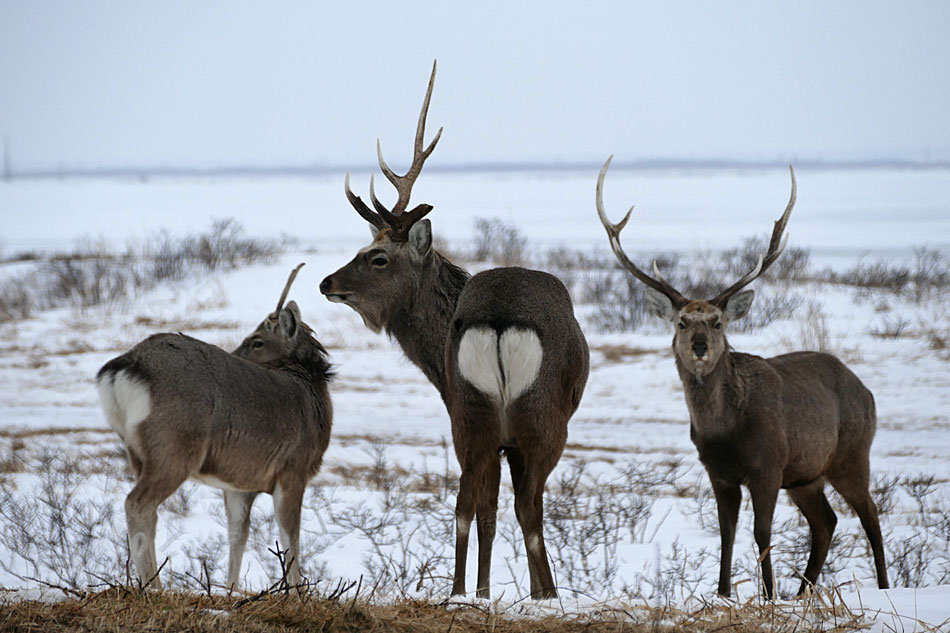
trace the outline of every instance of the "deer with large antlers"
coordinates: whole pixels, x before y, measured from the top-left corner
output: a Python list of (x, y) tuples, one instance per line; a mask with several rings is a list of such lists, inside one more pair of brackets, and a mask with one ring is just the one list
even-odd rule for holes
[(788, 205), (774, 227), (767, 252), (748, 273), (711, 300), (688, 300), (663, 278), (654, 262), (652, 278), (629, 260), (620, 243), (620, 233), (629, 220), (633, 206), (617, 225), (608, 220), (603, 203), (603, 184), (612, 156), (600, 171), (596, 189), (596, 207), (614, 253), (624, 267), (646, 286), (647, 303), (655, 315), (674, 324), (673, 349), (691, 420), (690, 435), (709, 476), (717, 504), (721, 539), (721, 555), (718, 594), (730, 596), (732, 552), (743, 484), (750, 492), (754, 515), (754, 537), (760, 553), (765, 596), (774, 597), (770, 544), (773, 514), (779, 490), (784, 488), (806, 518), (812, 534), (811, 549), (798, 594), (815, 584), (828, 552), (837, 518), (823, 491), (827, 480), (856, 512), (871, 544), (879, 588), (888, 588), (882, 537), (877, 511), (870, 495), (869, 453), (876, 426), (875, 406), (872, 394), (840, 360), (827, 353), (797, 352), (766, 359), (730, 350), (724, 328), (748, 312), (755, 292), (742, 289), (766, 271), (784, 249), (783, 233), (796, 199), (795, 173), (791, 168), (791, 193)]
[(350, 189), (347, 175), (345, 191), (349, 202), (370, 225), (374, 238), (352, 261), (322, 281), (319, 289), (330, 300), (351, 306), (374, 332), (386, 331), (437, 388), (450, 414), (454, 446), (462, 470), (456, 507), (456, 557), (452, 594), (464, 594), (467, 551), (472, 520), (476, 518), (478, 541), (477, 596), (489, 597), (491, 550), (495, 534), (500, 477), (500, 454), (506, 454), (515, 494), (515, 511), (525, 539), (532, 597), (553, 598), (557, 593), (547, 558), (542, 531), (543, 495), (546, 479), (559, 460), (566, 441), (568, 421), (578, 406), (588, 377), (589, 353), (565, 286), (551, 274), (516, 267), (491, 269), (471, 277), (432, 247), (431, 224), (424, 217), (433, 207), (422, 203), (407, 211), (411, 188), (442, 132), (426, 147), (424, 143), (425, 122), (436, 70), (434, 65), (417, 127), (413, 162), (405, 176), (398, 176), (387, 166), (377, 145), (380, 168), (399, 193), (392, 211), (378, 200), (369, 180), (374, 213)]
[(230, 548), (227, 582), (230, 589), (236, 588), (248, 535), (251, 505), (261, 491), (272, 495), (282, 545), (287, 551), (287, 583), (299, 586), (299, 535), (302, 498), (308, 481), (317, 473), (329, 441), (333, 413), (327, 385), (332, 377), (325, 350), (301, 318), (296, 302), (283, 303), (301, 265), (292, 272), (274, 312), (230, 355), (217, 347), (181, 334), (155, 334), (104, 365), (97, 374), (97, 386), (106, 418), (123, 440), (136, 482), (125, 503), (131, 553), (140, 582), (160, 587), (154, 541), (158, 506), (189, 477), (223, 490)]

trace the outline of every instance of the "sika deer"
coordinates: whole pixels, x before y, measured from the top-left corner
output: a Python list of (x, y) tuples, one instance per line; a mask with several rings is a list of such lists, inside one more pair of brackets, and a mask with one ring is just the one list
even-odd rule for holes
[(596, 191), (596, 207), (617, 259), (645, 286), (648, 304), (654, 315), (675, 324), (673, 348), (691, 419), (690, 435), (709, 476), (717, 503), (721, 538), (721, 558), (718, 593), (730, 596), (732, 552), (743, 484), (750, 490), (754, 514), (754, 537), (759, 549), (765, 594), (774, 597), (772, 565), (769, 551), (773, 513), (779, 489), (786, 489), (807, 520), (812, 534), (811, 551), (798, 593), (815, 584), (828, 552), (837, 518), (823, 491), (827, 479), (858, 515), (871, 545), (879, 588), (888, 588), (883, 546), (877, 511), (869, 492), (869, 453), (876, 426), (874, 396), (842, 362), (828, 353), (797, 352), (766, 359), (730, 350), (724, 327), (747, 314), (755, 293), (751, 290), (739, 291), (763, 273), (778, 258), (785, 246), (782, 236), (796, 197), (795, 171), (791, 170), (791, 199), (773, 231), (767, 253), (751, 271), (712, 300), (689, 300), (667, 283), (654, 263), (655, 279), (638, 269), (623, 252), (619, 236), (633, 209), (616, 226), (608, 221), (601, 195), (610, 157), (599, 174)]
[(500, 474), (500, 453), (506, 453), (514, 487), (516, 514), (525, 538), (532, 597), (548, 599), (557, 595), (542, 535), (543, 493), (546, 480), (558, 461), (566, 441), (568, 421), (579, 405), (588, 374), (589, 356), (586, 341), (574, 316), (571, 301), (563, 283), (548, 273), (512, 267), (493, 269), (471, 277), (432, 248), (431, 222), (421, 218), (433, 208), (423, 203), (406, 212), (412, 185), (442, 132), (424, 149), (424, 125), (435, 77), (435, 64), (416, 131), (414, 159), (406, 176), (397, 176), (386, 164), (377, 145), (381, 170), (398, 190), (398, 200), (391, 211), (376, 199), (371, 178), (370, 189), (375, 214), (351, 191), (347, 175), (345, 192), (354, 209), (369, 223), (375, 239), (348, 264), (323, 280), (319, 289), (329, 300), (350, 305), (374, 332), (387, 331), (439, 391), (450, 415), (455, 451), (462, 470), (456, 508), (456, 560), (452, 594), (464, 594), (467, 546), (472, 518), (477, 518), (478, 548), (477, 596), (489, 597), (491, 549), (495, 533)]
[(282, 306), (300, 265), (291, 274), (275, 311), (232, 353), (182, 334), (156, 334), (144, 340), (126, 353), (106, 363), (97, 374), (97, 386), (107, 420), (124, 441), (136, 482), (125, 503), (131, 552), (140, 581), (160, 588), (154, 542), (158, 506), (189, 477), (223, 490), (227, 518), (230, 550), (227, 584), (235, 589), (247, 540), (251, 505), (260, 492), (272, 493), (282, 546), (287, 549), (287, 580), (292, 586), (300, 583), (298, 539), (302, 498), (308, 481), (317, 473), (330, 438), (332, 408), (327, 386), (332, 377), (325, 350), (304, 322), (294, 301)]

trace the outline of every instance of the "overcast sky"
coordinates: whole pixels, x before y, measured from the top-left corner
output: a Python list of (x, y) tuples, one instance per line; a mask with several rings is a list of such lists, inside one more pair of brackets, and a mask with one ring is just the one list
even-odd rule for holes
[(0, 5), (0, 131), (8, 140), (14, 169), (122, 166), (318, 165), (333, 166), (370, 165), (375, 159), (375, 138), (381, 137), (386, 155), (397, 168), (408, 160), (415, 123), (433, 58), (440, 64), (430, 116), (430, 132), (446, 127), (436, 155), (441, 165), (481, 162), (599, 162), (612, 152), (622, 161), (650, 158), (836, 159), (891, 157), (950, 160), (950, 2), (555, 2), (259, 2), (60, 2), (4, 0)]

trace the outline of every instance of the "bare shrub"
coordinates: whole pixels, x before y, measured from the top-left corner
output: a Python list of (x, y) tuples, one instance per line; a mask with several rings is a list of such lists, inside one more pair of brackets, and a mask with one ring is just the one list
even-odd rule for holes
[(884, 315), (880, 320), (877, 326), (872, 327), (868, 332), (873, 336), (877, 338), (888, 339), (895, 339), (901, 337), (911, 322), (898, 314), (892, 315)]
[(823, 310), (823, 305), (816, 301), (809, 301), (806, 306), (804, 315), (799, 315), (799, 349), (811, 351), (826, 352), (830, 350), (830, 334), (827, 316)]
[[(762, 254), (767, 252), (770, 237), (764, 234), (756, 236), (747, 236), (742, 239), (742, 245), (737, 248), (728, 250), (723, 253), (723, 260), (728, 278), (739, 278), (757, 265), (758, 259)], [(762, 275), (762, 279), (783, 280), (800, 280), (806, 278), (810, 265), (810, 252), (806, 249), (792, 246), (785, 249), (779, 259)]]
[(475, 228), (473, 259), (477, 261), (489, 261), (504, 266), (524, 265), (528, 263), (527, 249), (527, 240), (516, 227), (497, 219), (476, 218), (474, 222)]
[(177, 239), (163, 231), (139, 248), (129, 247), (123, 254), (114, 253), (101, 243), (87, 242), (71, 252), (51, 256), (42, 261), (33, 273), (9, 279), (0, 284), (0, 322), (25, 318), (35, 311), (70, 305), (86, 307), (125, 300), (138, 291), (147, 290), (166, 280), (175, 281), (188, 277), (274, 259), (286, 249), (289, 239), (265, 240), (245, 237), (241, 226), (231, 219), (215, 221), (206, 233)]

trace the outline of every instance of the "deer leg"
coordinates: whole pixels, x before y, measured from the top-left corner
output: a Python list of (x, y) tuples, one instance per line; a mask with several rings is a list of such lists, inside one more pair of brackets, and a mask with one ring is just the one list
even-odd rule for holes
[(863, 472), (859, 472), (856, 477), (853, 472), (849, 478), (835, 479), (830, 479), (833, 486), (842, 496), (857, 514), (865, 531), (872, 549), (879, 588), (884, 589), (889, 588), (889, 584), (885, 562), (883, 541), (877, 509), (869, 493), (869, 469), (866, 465)]
[[(518, 492), (521, 488), (524, 475), (524, 457), (520, 450), (516, 448), (510, 448), (507, 453), (507, 459), (511, 476), (513, 488), (517, 498)], [(537, 571), (534, 564), (534, 560), (531, 556), (527, 556), (527, 562), (532, 596), (538, 590)], [(521, 519), (516, 506), (516, 516), (521, 526)]]
[(762, 579), (767, 600), (774, 599), (774, 578), (770, 551), (771, 529), (776, 501), (781, 486), (776, 483), (758, 481), (749, 485), (754, 515), (754, 523), (753, 532), (761, 560)]
[(523, 532), (530, 571), (533, 566), (531, 593), (533, 599), (557, 598), (557, 594), (544, 546), (542, 526), (543, 506), (543, 492), (546, 476), (542, 477), (535, 466), (528, 461), (519, 487), (515, 490), (515, 500), (516, 514)]
[(728, 598), (731, 593), (731, 571), (735, 536), (741, 499), (741, 489), (738, 485), (711, 478), (710, 479), (717, 505), (717, 510), (721, 541), (720, 574), (718, 588), (718, 594)]
[(800, 508), (808, 523), (811, 534), (811, 545), (809, 558), (803, 577), (802, 582), (797, 595), (802, 595), (808, 587), (816, 584), (819, 574), (824, 563), (832, 540), (832, 536), (837, 522), (837, 518), (823, 491), (824, 481), (820, 480), (807, 486), (787, 490), (789, 495), (795, 504)]
[(242, 492), (227, 490), (223, 490), (223, 494), (228, 525), (228, 536), (230, 548), (227, 582), (228, 588), (233, 591), (237, 588), (243, 556), (245, 551), (249, 528), (251, 507), (257, 495), (257, 492)]
[(490, 580), (491, 558), (493, 543), (496, 531), (498, 499), (500, 480), (500, 461), (496, 456), (492, 456), (493, 462), (487, 465), (483, 472), (483, 477), (476, 506), (476, 519), (478, 543), (478, 566), (476, 592), (478, 598), (490, 598)]
[(289, 586), (298, 588), (301, 583), (301, 576), (299, 564), (299, 538), (301, 507), (304, 490), (304, 486), (300, 483), (283, 480), (276, 483), (272, 494), (273, 498), (275, 515), (278, 523), (281, 546), (286, 550), (286, 579)]
[(456, 541), (455, 566), (452, 595), (465, 594), (465, 582), (466, 564), (471, 521), (474, 516), (477, 500), (477, 492), (476, 481), (480, 476), (473, 467), (479, 463), (469, 456), (462, 468), (456, 505)]
[(155, 549), (155, 532), (157, 520), (157, 509), (161, 502), (177, 490), (187, 477), (187, 473), (159, 472), (146, 461), (143, 464), (140, 477), (126, 499), (125, 506), (131, 554), (140, 582), (157, 589), (161, 588)]

